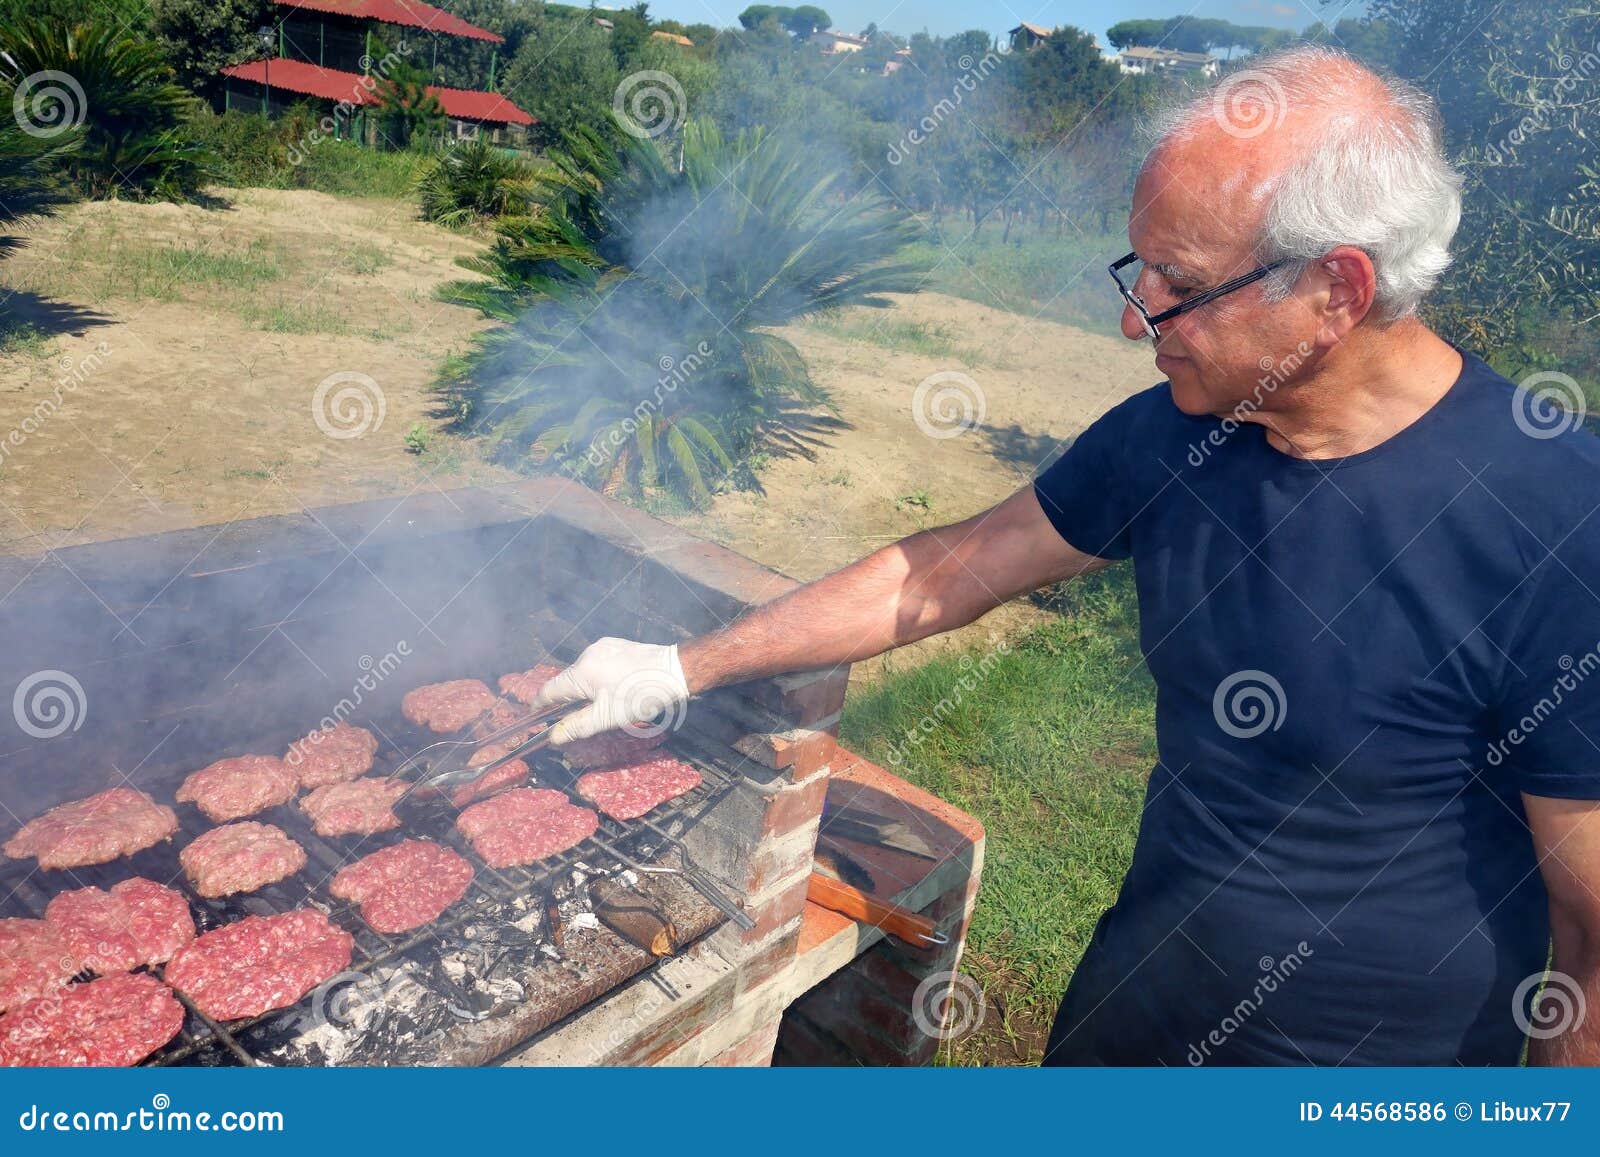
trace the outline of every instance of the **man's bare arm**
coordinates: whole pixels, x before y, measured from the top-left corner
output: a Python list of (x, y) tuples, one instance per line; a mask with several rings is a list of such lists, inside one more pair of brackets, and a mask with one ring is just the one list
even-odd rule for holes
[(826, 667), (857, 661), (969, 623), (1010, 599), (1056, 581), (1103, 569), (1110, 562), (1077, 551), (1059, 536), (1044, 513), (1030, 485), (989, 510), (953, 525), (917, 533), (748, 613), (724, 629), (679, 645), (678, 655), (690, 692), (698, 693), (716, 686), (790, 671)]
[(1549, 901), (1553, 949), (1552, 972), (1565, 974), (1547, 981), (1561, 990), (1539, 996), (1534, 1022), (1537, 1027), (1563, 1030), (1556, 1035), (1531, 1037), (1529, 1044), (1529, 1065), (1600, 1065), (1600, 802), (1522, 795)]

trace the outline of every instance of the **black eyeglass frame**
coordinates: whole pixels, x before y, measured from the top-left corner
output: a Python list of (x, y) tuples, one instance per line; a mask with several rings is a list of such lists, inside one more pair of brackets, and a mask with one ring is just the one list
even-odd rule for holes
[(1131, 252), (1109, 266), (1108, 270), (1124, 300), (1132, 307), (1141, 320), (1146, 335), (1154, 341), (1161, 337), (1160, 325), (1194, 309), (1198, 308), (1257, 281), (1290, 262), (1290, 258), (1280, 259), (1205, 291), (1153, 316), (1148, 311), (1142, 300), (1132, 292), (1119, 275), (1119, 271), (1139, 259), (1137, 253)]

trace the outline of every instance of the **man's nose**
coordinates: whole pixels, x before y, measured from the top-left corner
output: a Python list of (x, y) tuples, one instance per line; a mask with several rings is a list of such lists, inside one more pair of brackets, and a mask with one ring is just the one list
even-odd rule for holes
[(1121, 331), (1125, 337), (1131, 340), (1143, 340), (1147, 335), (1142, 320), (1131, 304), (1125, 302), (1120, 321)]

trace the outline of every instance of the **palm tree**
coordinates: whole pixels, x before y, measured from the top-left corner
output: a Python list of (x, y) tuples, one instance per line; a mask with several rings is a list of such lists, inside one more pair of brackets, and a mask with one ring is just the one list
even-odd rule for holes
[(453, 228), (485, 219), (527, 214), (534, 192), (534, 170), (529, 163), (480, 138), (445, 149), (416, 182), (424, 219)]
[[(101, 197), (120, 193), (180, 198), (195, 193), (205, 172), (206, 154), (188, 133), (187, 120), (197, 102), (172, 81), (172, 70), (156, 46), (106, 21), (94, 20), (76, 24), (57, 17), (21, 17), (0, 28), (0, 45), (12, 65), (0, 78), (0, 103), (9, 108), (20, 102), (28, 115), (39, 114), (48, 133), (68, 123), (82, 123), (82, 144), (65, 163), (68, 176), (88, 196)], [(41, 78), (69, 76), (71, 85)]]
[(25, 132), (14, 120), (0, 120), (0, 256), (20, 245), (20, 240), (6, 231), (13, 223), (26, 218), (49, 213), (58, 205), (72, 198), (58, 176), (61, 163), (81, 144), (81, 131), (70, 130), (56, 137), (41, 137)]
[(728, 141), (709, 123), (690, 122), (674, 158), (652, 142), (618, 134), (618, 144), (590, 131), (567, 135), (536, 214), (500, 222), (488, 254), (461, 262), (486, 280), (452, 285), (446, 296), (504, 322), (445, 368), (439, 386), (452, 400), (458, 427), (487, 434), (497, 457), (543, 469), (557, 469), (604, 489), (648, 497), (662, 493), (702, 506), (720, 484), (758, 485), (747, 463), (756, 451), (813, 455), (826, 396), (812, 381), (797, 348), (770, 329), (840, 305), (887, 305), (882, 293), (914, 289), (916, 268), (893, 260), (917, 232), (909, 220), (869, 194), (844, 195), (841, 172), (794, 139), (750, 131)]

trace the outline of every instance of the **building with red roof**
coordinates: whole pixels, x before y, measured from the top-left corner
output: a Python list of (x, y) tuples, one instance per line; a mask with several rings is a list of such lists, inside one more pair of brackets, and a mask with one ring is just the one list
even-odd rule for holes
[[(402, 62), (414, 68), (429, 68), (426, 52), (431, 45), (433, 69), (436, 73), (438, 37), (455, 37), (490, 45), (487, 91), (428, 85), (427, 91), (440, 102), (454, 138), (487, 136), (498, 143), (525, 144), (527, 130), (536, 120), (510, 100), (493, 91), (501, 37), (421, 0), (272, 0), (281, 13), (274, 26), (277, 55), (223, 68), (225, 106), (260, 110), (270, 116), (303, 99), (325, 105), (332, 116), (335, 134), (372, 143), (373, 133), (366, 112), (380, 103), (380, 84)], [(384, 25), (394, 26), (400, 33), (382, 31)], [(405, 30), (414, 30), (423, 35), (406, 35)], [(374, 33), (379, 37), (374, 57)]]

